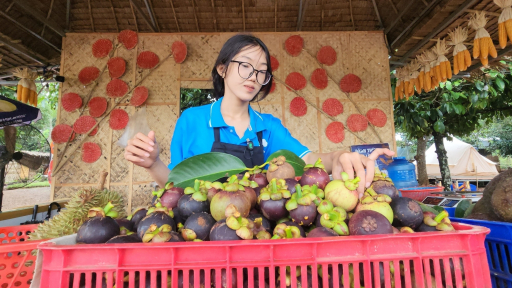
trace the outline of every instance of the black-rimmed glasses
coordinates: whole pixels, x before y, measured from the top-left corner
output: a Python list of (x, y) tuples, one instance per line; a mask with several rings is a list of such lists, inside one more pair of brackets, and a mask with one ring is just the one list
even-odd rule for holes
[(251, 64), (246, 62), (236, 61), (233, 60), (230, 62), (234, 62), (239, 64), (238, 71), (240, 77), (244, 79), (249, 79), (254, 73), (256, 71), (256, 79), (259, 84), (264, 85), (268, 84), (272, 76), (271, 73), (265, 70), (256, 70)]

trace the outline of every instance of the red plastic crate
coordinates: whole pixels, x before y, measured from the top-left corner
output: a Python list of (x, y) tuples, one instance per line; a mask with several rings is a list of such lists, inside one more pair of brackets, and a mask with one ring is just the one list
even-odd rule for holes
[[(343, 283), (349, 283), (351, 274), (356, 280), (363, 276), (364, 287), (457, 287), (492, 288), (484, 243), (488, 228), (455, 223), (456, 232), (421, 233), (389, 235), (360, 236), (283, 240), (173, 243), (138, 244), (57, 245), (53, 243), (43, 243), (37, 247), (44, 253), (40, 287), (88, 287), (135, 287), (137, 276), (143, 284), (147, 279), (151, 284), (144, 287), (171, 287), (156, 280), (162, 275), (170, 275), (172, 287), (181, 287), (178, 282), (186, 283), (193, 282), (189, 287), (254, 287), (254, 277), (258, 272), (259, 287), (265, 287), (264, 278), (268, 277), (269, 288), (276, 288), (275, 279), (289, 267), (294, 267), (303, 273), (299, 278), (302, 282), (302, 287), (342, 287)], [(330, 284), (327, 277), (319, 278), (315, 268), (308, 276), (308, 267), (319, 267), (328, 272), (333, 279), (341, 279)], [(296, 269), (291, 269), (292, 287), (297, 287)], [(401, 268), (390, 272), (390, 263)], [(358, 280), (352, 287), (361, 287)], [(226, 283), (220, 282), (224, 273)], [(392, 278), (401, 280), (392, 284)], [(125, 276), (129, 283), (122, 283)], [(453, 262), (453, 270), (447, 268)], [(204, 285), (204, 283), (215, 283), (216, 285)], [(440, 261), (446, 265), (441, 269)], [(351, 269), (352, 273), (342, 273)], [(280, 287), (285, 288), (283, 280)], [(102, 278), (108, 280), (102, 284)]]
[(444, 187), (434, 186), (428, 186), (424, 187), (417, 187), (403, 188), (398, 190), (402, 193), (402, 197), (407, 197), (418, 201), (422, 201), (428, 196), (433, 196), (432, 192), (442, 192), (444, 191)]
[(0, 227), (0, 288), (9, 288), (13, 287), (22, 288), (29, 288), (32, 280), (36, 258), (36, 250), (37, 246), (41, 241), (28, 241), (28, 235), (37, 227), (37, 223), (31, 225), (27, 225), (4, 227)]

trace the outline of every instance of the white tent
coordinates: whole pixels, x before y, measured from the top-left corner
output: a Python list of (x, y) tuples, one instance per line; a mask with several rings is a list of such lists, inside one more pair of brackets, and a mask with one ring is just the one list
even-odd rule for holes
[[(496, 168), (496, 163), (479, 154), (477, 150), (471, 145), (453, 137), (453, 141), (448, 141), (445, 137), (444, 142), (444, 146), (447, 151), (449, 167), (452, 179), (462, 180), (463, 179), (491, 179), (499, 174)], [(430, 178), (441, 177), (439, 165), (435, 145), (434, 143), (432, 146), (427, 149), (426, 154), (427, 173)]]

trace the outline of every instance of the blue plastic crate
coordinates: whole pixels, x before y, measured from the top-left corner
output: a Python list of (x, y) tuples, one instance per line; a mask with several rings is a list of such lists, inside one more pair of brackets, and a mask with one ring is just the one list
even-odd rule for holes
[(457, 218), (449, 218), (453, 221), (472, 225), (476, 225), (486, 227), (490, 229), (490, 234), (486, 235), (485, 245), (487, 252), (488, 263), (489, 265), (493, 287), (498, 288), (512, 288), (512, 223), (499, 222), (478, 220)]

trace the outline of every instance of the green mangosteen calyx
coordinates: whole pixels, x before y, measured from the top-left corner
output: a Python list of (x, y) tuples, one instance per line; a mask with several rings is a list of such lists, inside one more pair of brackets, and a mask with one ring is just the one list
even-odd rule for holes
[(414, 230), (409, 227), (405, 226), (407, 227), (403, 227), (399, 229), (400, 233), (415, 233)]
[(154, 206), (150, 207), (147, 211), (146, 215), (149, 215), (155, 212), (162, 212), (168, 215), (173, 218), (174, 218), (174, 211), (173, 213), (172, 209), (169, 209), (161, 204), (159, 200), (160, 199), (157, 199)]
[(192, 195), (192, 199), (199, 202), (203, 202), (208, 200), (207, 196), (207, 192), (206, 189), (200, 189), (201, 187), (201, 183), (197, 178), (194, 182), (194, 187), (186, 187), (184, 190), (184, 194), (188, 195)]
[(310, 169), (311, 168), (319, 168), (325, 171), (325, 167), (322, 163), (322, 162), (321, 158), (317, 158), (319, 159), (313, 164), (308, 164), (304, 166), (304, 171), (306, 171)]
[(288, 199), (292, 196), (291, 195), (290, 191), (286, 189), (286, 183), (284, 179), (279, 179), (273, 178), (270, 182), (268, 186), (261, 189), (260, 194), (258, 198), (258, 204), (262, 201), (273, 200), (275, 201), (283, 199)]
[(98, 207), (94, 207), (89, 210), (88, 215), (89, 218), (98, 217), (107, 217), (116, 218), (118, 217), (118, 213), (111, 209), (115, 206), (110, 202), (108, 202), (106, 206), (103, 208)]
[(226, 210), (226, 224), (230, 229), (235, 230), (237, 235), (244, 240), (248, 240), (253, 239), (254, 235), (253, 233), (254, 223), (250, 220), (246, 218), (242, 217), (235, 205), (229, 204)]
[(289, 226), (283, 223), (277, 225), (276, 226), (273, 232), (274, 234), (272, 238), (270, 239), (283, 239), (300, 238), (302, 237), (300, 233), (300, 231), (298, 227), (293, 226)]
[(294, 210), (298, 208), (298, 205), (307, 206), (312, 205), (310, 204), (314, 201), (318, 199), (318, 198), (315, 194), (311, 193), (311, 190), (306, 190), (302, 191), (300, 184), (295, 185), (296, 190), (296, 194), (295, 192), (286, 203), (286, 209), (289, 211)]
[(344, 184), (347, 189), (352, 191), (357, 190), (358, 186), (359, 181), (360, 183), (360, 178), (358, 177), (353, 178), (355, 179), (349, 179), (349, 175), (345, 172), (341, 172), (342, 181), (344, 181)]
[(319, 188), (318, 187), (315, 183), (314, 185), (310, 186), (311, 185), (306, 185), (302, 186), (303, 195), (305, 193), (310, 193), (315, 195), (316, 197), (316, 199), (312, 201), (314, 202), (316, 206), (318, 206), (321, 200), (325, 199), (325, 194), (323, 190)]
[(347, 213), (344, 209), (340, 207), (336, 207), (328, 200), (322, 200), (317, 207), (317, 211), (321, 214), (320, 223), (323, 227), (331, 229), (337, 233), (338, 235), (343, 236), (349, 235), (349, 230), (345, 222), (347, 217)]
[(254, 218), (252, 232), (258, 240), (266, 240), (271, 239), (272, 235), (267, 231), (263, 225), (263, 219), (260, 217), (255, 219)]
[(167, 242), (172, 236), (170, 232), (172, 230), (170, 225), (165, 224), (159, 227), (157, 225), (153, 224), (146, 230), (146, 231), (143, 236), (142, 241), (143, 243), (147, 243), (151, 242), (156, 243)]
[(428, 226), (435, 227), (436, 227), (437, 230), (442, 231), (455, 231), (455, 229), (451, 224), (451, 222), (448, 217), (448, 212), (445, 210), (434, 216), (432, 213), (425, 212), (424, 215), (424, 224)]
[(161, 198), (164, 193), (174, 187), (174, 186), (173, 182), (167, 182), (164, 187), (164, 188), (152, 192), (152, 195), (156, 196), (157, 198)]
[(360, 200), (362, 205), (363, 204), (369, 204), (375, 202), (383, 202), (390, 203), (392, 202), (392, 198), (386, 194), (378, 194), (374, 191), (372, 187), (370, 187), (366, 189), (366, 190), (363, 197)]

